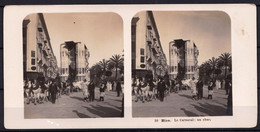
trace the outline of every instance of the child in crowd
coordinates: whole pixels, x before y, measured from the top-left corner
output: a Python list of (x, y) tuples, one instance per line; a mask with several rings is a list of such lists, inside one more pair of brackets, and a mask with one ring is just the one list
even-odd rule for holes
[(213, 89), (215, 86), (214, 87), (214, 82), (212, 81), (210, 81), (208, 87), (208, 99), (212, 99), (213, 93)]
[(104, 83), (102, 83), (100, 89), (100, 101), (104, 101), (105, 92), (106, 86), (106, 84)]

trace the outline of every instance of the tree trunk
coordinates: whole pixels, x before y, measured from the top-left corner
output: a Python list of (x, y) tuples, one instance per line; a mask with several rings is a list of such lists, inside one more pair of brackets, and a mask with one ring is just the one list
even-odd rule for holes
[(116, 62), (116, 71), (115, 80), (117, 80), (117, 69), (118, 65), (117, 67), (118, 64)]
[(226, 74), (227, 66), (225, 66), (225, 77), (226, 79)]

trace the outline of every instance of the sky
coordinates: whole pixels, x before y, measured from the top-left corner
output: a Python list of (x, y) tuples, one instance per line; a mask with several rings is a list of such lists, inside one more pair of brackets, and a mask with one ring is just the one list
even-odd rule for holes
[(57, 60), (58, 66), (60, 66), (60, 45), (66, 41), (82, 42), (86, 45), (90, 52), (89, 67), (90, 67), (94, 64), (103, 59), (109, 59), (112, 55), (117, 54), (123, 55), (123, 22), (120, 16), (114, 13), (43, 13), (49, 35), (54, 54)]
[(162, 46), (168, 62), (169, 64), (169, 42), (175, 39), (191, 40), (195, 43), (199, 50), (198, 63), (199, 65), (211, 58), (220, 56), (222, 53), (226, 52), (231, 53), (231, 22), (229, 17), (226, 13), (219, 11), (160, 11), (153, 11), (154, 18), (159, 32), (161, 44)]

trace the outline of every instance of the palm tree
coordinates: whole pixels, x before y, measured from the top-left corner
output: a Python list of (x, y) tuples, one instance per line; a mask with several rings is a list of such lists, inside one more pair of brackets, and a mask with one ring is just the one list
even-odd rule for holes
[(108, 60), (102, 59), (102, 61), (99, 61), (98, 65), (100, 66), (103, 72), (107, 71), (108, 69), (108, 68), (110, 61)]
[(210, 65), (211, 69), (211, 73), (213, 73), (213, 80), (214, 78), (214, 73), (217, 67), (218, 61), (219, 60), (214, 57), (211, 57), (213, 58), (208, 60), (208, 64)]
[(117, 54), (116, 54), (114, 55), (110, 58), (110, 59), (111, 62), (114, 66), (116, 70), (115, 81), (117, 78), (117, 70), (119, 67), (120, 66), (124, 65), (123, 64), (123, 60), (124, 61), (121, 55)]
[(223, 55), (222, 53), (220, 57), (219, 55), (219, 59), (222, 63), (224, 67), (225, 71), (225, 76), (226, 78), (227, 67), (230, 67), (231, 69), (231, 54), (229, 53), (223, 53)]

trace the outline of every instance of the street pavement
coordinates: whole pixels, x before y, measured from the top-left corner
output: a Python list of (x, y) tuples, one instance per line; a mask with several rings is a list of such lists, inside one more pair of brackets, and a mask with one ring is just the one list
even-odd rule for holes
[(149, 102), (142, 103), (140, 100), (137, 102), (134, 101), (134, 97), (133, 95), (132, 103), (133, 109), (132, 107), (133, 117), (183, 117), (204, 116), (226, 116), (227, 102), (227, 96), (225, 92), (225, 90), (221, 89), (216, 90), (215, 88), (214, 90), (213, 99), (211, 100), (207, 99), (208, 95), (208, 91), (206, 86), (204, 86), (203, 89), (203, 99), (201, 100), (192, 100), (191, 90), (183, 90), (178, 92), (180, 93), (170, 93), (170, 95), (166, 97), (165, 97), (163, 102), (161, 102), (157, 99), (158, 100), (153, 100)]
[(115, 91), (106, 91), (105, 100), (103, 101), (99, 101), (99, 97), (100, 93), (98, 88), (96, 88), (95, 91), (95, 101), (93, 102), (84, 102), (83, 97), (83, 92), (75, 92), (69, 95), (70, 96), (64, 95), (57, 99), (55, 105), (50, 102), (44, 102), (43, 104), (39, 104), (35, 105), (32, 103), (28, 104), (24, 104), (25, 108), (24, 109), (24, 116), (26, 119), (35, 118), (89, 118), (110, 117), (121, 117), (122, 105), (122, 93), (120, 97), (116, 97), (117, 95)]

